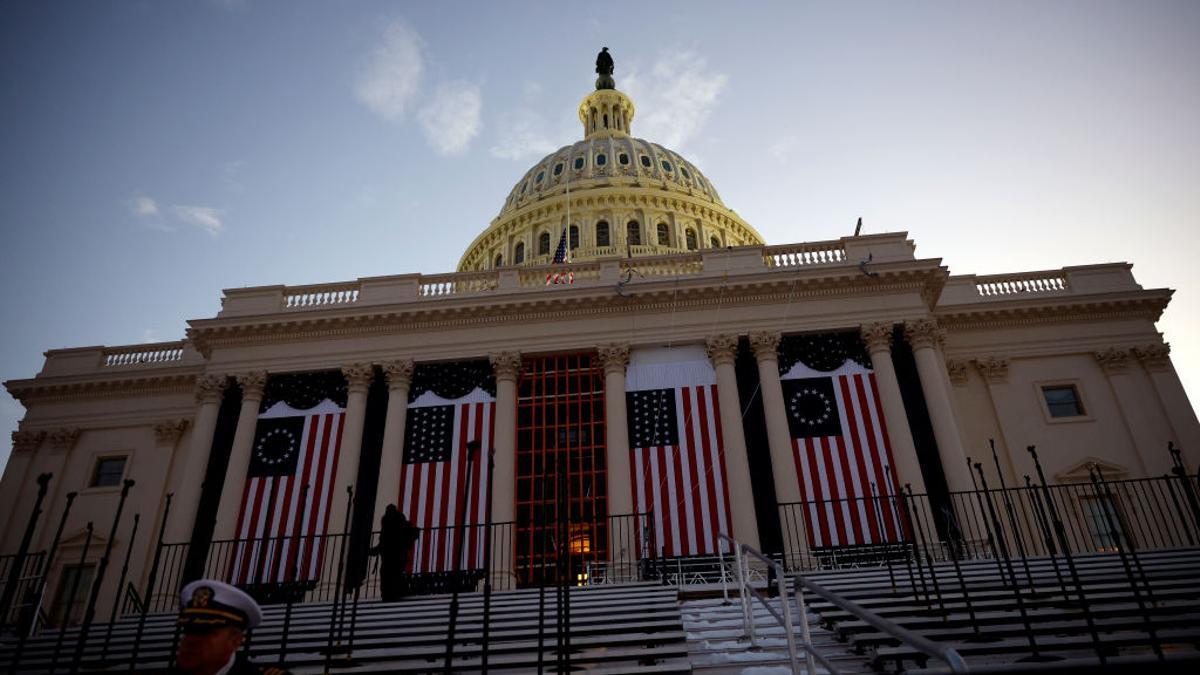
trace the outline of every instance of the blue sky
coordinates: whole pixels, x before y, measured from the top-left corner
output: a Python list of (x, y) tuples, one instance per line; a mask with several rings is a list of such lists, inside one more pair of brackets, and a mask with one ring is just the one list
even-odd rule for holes
[[(35, 375), (48, 348), (178, 339), (190, 319), (215, 315), (223, 287), (308, 283), (396, 273), (452, 271), (466, 244), (493, 219), (512, 184), (542, 155), (581, 136), (574, 108), (592, 86), (594, 53), (606, 44), (615, 56), (617, 83), (638, 105), (633, 133), (681, 151), (701, 167), (731, 206), (773, 243), (822, 240), (849, 234), (860, 215), (868, 232), (908, 230), (923, 257), (941, 257), (953, 273), (995, 273), (1128, 260), (1142, 285), (1178, 289), (1161, 325), (1192, 400), (1200, 400), (1199, 277), (1195, 260), (1200, 211), (1200, 2), (829, 3), (291, 2), (198, 0), (194, 2), (5, 2), (0, 15), (0, 380)], [(0, 392), (0, 433), (15, 429), (24, 409)]]

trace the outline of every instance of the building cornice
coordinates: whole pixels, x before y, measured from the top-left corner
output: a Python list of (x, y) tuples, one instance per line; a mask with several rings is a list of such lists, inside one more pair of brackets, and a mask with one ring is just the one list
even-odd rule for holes
[(12, 396), (26, 406), (35, 402), (61, 401), (87, 398), (97, 399), (168, 394), (192, 394), (197, 379), (203, 368), (192, 366), (185, 369), (177, 368), (169, 372), (148, 373), (141, 372), (128, 376), (63, 376), (43, 377), (8, 381), (3, 384)]
[(1157, 321), (1168, 304), (1173, 291), (1166, 289), (1087, 295), (1063, 295), (1040, 298), (1022, 298), (1009, 301), (995, 300), (974, 304), (935, 309), (934, 314), (941, 325), (951, 331), (1016, 327), (1035, 325), (1136, 318)]

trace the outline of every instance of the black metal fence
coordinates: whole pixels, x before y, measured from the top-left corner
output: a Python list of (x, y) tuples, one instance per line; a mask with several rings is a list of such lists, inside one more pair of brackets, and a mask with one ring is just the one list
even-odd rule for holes
[[(42, 582), (46, 557), (44, 550), (27, 554), (22, 561), (17, 554), (0, 555), (0, 592), (5, 591), (9, 583), (15, 584), (12, 590), (10, 605), (6, 610), (0, 624), (7, 626), (20, 626), (27, 630), (31, 623), (35, 621), (40, 599), (44, 589)], [(20, 569), (14, 569), (18, 564)]]
[(1107, 481), (1097, 477), (1095, 482), (980, 489), (950, 493), (947, 500), (932, 498), (927, 494), (904, 492), (865, 498), (787, 503), (779, 505), (786, 565), (791, 571), (879, 565), (918, 553), (935, 561), (963, 558), (1024, 557), (1070, 554), (1138, 549), (1149, 550), (1200, 545), (1200, 486), (1195, 475)]

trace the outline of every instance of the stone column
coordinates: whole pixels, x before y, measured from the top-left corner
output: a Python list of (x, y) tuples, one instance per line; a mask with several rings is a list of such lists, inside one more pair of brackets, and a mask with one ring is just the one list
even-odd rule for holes
[(632, 514), (634, 509), (632, 494), (632, 481), (629, 452), (625, 382), (626, 371), (629, 361), (629, 346), (622, 344), (608, 344), (598, 346), (598, 357), (605, 371), (605, 413), (607, 481), (608, 489), (607, 508), (609, 516)]
[(334, 534), (345, 532), (347, 509), (346, 486), (355, 486), (355, 500), (358, 495), (357, 480), (368, 393), (374, 374), (374, 369), (371, 363), (357, 363), (342, 368), (348, 387), (347, 403), (341, 439), (341, 444), (333, 486), (334, 487), (326, 532)]
[(242, 401), (219, 505), (213, 536), (214, 540), (235, 538), (242, 496), (250, 462), (260, 405), (267, 376), (265, 370), (235, 376), (242, 389)]
[(493, 523), (509, 523), (506, 529), (494, 529), (493, 542), (492, 575), (494, 584), (503, 584), (514, 575), (512, 566), (515, 561), (515, 478), (517, 379), (521, 365), (521, 355), (516, 352), (502, 352), (489, 356), (496, 375), (496, 407), (495, 434), (493, 440), (495, 452), (493, 472), (493, 491), (491, 497)]
[(954, 411), (943, 360), (936, 347), (944, 340), (944, 333), (933, 318), (925, 318), (905, 322), (905, 335), (912, 349), (945, 476), (950, 490), (955, 491), (968, 491), (974, 489)]
[[(1133, 366), (1132, 349), (1113, 347), (1094, 353), (1094, 357), (1106, 374), (1132, 443), (1136, 461), (1143, 476), (1159, 476), (1170, 472), (1172, 464), (1167, 448), (1167, 443), (1172, 440), (1171, 426), (1163, 410), (1158, 404), (1153, 386)], [(1119, 457), (1109, 457), (1109, 459), (1122, 463)]]
[[(792, 439), (787, 417), (786, 405), (782, 389), (779, 370), (778, 349), (782, 335), (772, 332), (760, 332), (749, 335), (751, 346), (756, 356), (772, 469), (777, 504), (796, 503), (803, 500), (800, 488), (800, 477), (797, 472)], [(783, 526), (784, 550), (790, 555), (798, 554), (806, 548), (807, 536), (805, 519), (797, 512), (780, 514)]]
[(189, 444), (173, 480), (171, 489), (174, 493), (171, 510), (164, 535), (165, 543), (180, 543), (190, 541), (211, 450), (221, 401), (228, 382), (226, 375), (206, 374), (196, 379), (195, 396), (198, 406), (193, 420)]
[(731, 532), (727, 534), (742, 543), (760, 550), (755, 508), (747, 453), (741, 416), (741, 408), (734, 365), (738, 344), (737, 335), (717, 335), (706, 338), (706, 351), (714, 367), (716, 375), (723, 443), (726, 461), (728, 489), (732, 516)]
[[(871, 361), (893, 458), (895, 474), (899, 483), (894, 489), (901, 488), (906, 484), (911, 485), (915, 493), (926, 492), (923, 476), (892, 358), (893, 324), (885, 321), (861, 325), (860, 333)], [(886, 486), (880, 486), (880, 490), (887, 491)]]
[(408, 397), (414, 365), (411, 359), (399, 359), (382, 364), (389, 392), (379, 470), (373, 524), (378, 524), (388, 504), (396, 503), (402, 473), (404, 444)]
[[(155, 453), (160, 456), (155, 461), (163, 461), (165, 465), (162, 475), (162, 484), (152, 486), (158, 490), (157, 501), (154, 505), (155, 510), (149, 517), (142, 519), (140, 532), (147, 533), (144, 537), (140, 534), (132, 544), (139, 545), (144, 553), (130, 557), (134, 560), (129, 578), (132, 582), (141, 579), (140, 587), (145, 587), (149, 570), (156, 550), (156, 538), (162, 521), (166, 495), (174, 490), (182, 481), (183, 466), (187, 460), (186, 451), (177, 446), (191, 423), (188, 419), (179, 418), (159, 421), (153, 427), (155, 438)], [(160, 588), (155, 591), (155, 598), (164, 598), (175, 593), (176, 589)], [(172, 513), (175, 508), (175, 498), (172, 497)], [(141, 564), (135, 561), (140, 557)]]
[(1150, 380), (1174, 432), (1176, 445), (1181, 448), (1189, 473), (1195, 473), (1200, 464), (1200, 422), (1170, 361), (1170, 347), (1168, 343), (1145, 345), (1133, 348), (1133, 353), (1149, 376)]

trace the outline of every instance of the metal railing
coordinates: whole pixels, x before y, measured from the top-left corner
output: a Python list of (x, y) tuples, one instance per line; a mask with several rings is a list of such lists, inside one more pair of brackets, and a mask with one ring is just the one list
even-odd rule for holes
[(798, 598), (803, 596), (803, 589), (808, 589), (826, 601), (870, 625), (876, 629), (925, 654), (945, 661), (953, 672), (968, 672), (969, 668), (964, 660), (955, 649), (932, 641), (889, 620), (864, 608), (850, 600), (842, 597), (800, 574), (792, 575)]
[[(752, 648), (758, 647), (755, 615), (751, 600), (756, 600), (784, 630), (789, 656), (789, 664), (793, 673), (806, 672), (800, 668), (799, 649), (803, 647), (808, 673), (816, 673), (816, 662), (819, 661), (826, 670), (836, 675), (838, 671), (831, 663), (815, 650), (812, 642), (806, 607), (802, 593), (797, 592), (795, 599), (799, 615), (801, 634), (801, 641), (797, 642), (792, 619), (791, 600), (782, 566), (748, 545), (743, 544), (722, 533), (718, 533), (720, 541), (730, 547), (735, 557), (735, 575), (742, 612), (745, 636), (750, 642)], [(752, 558), (775, 572), (772, 576), (777, 587), (778, 610), (770, 603), (769, 598), (758, 592), (751, 582), (749, 563)], [(723, 581), (722, 586), (724, 599), (728, 603), (728, 584)], [(723, 546), (718, 548), (724, 570)]]

